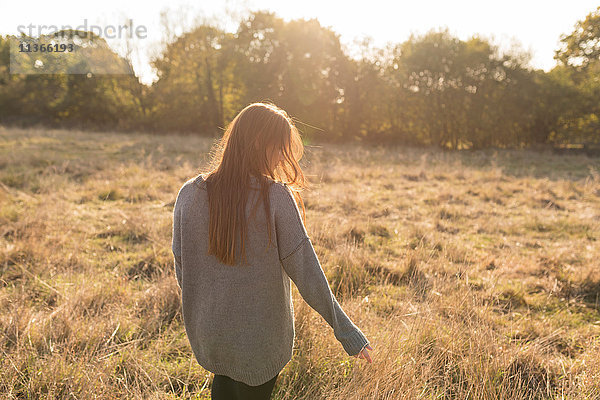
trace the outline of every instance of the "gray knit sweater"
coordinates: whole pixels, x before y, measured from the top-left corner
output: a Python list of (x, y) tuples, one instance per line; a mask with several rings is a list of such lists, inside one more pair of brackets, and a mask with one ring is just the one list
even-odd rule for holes
[[(249, 265), (242, 265), (240, 259), (235, 267), (222, 264), (212, 255), (207, 255), (209, 214), (206, 184), (201, 174), (185, 182), (178, 193), (174, 208), (172, 248), (177, 282), (181, 289), (183, 318), (187, 336), (196, 359), (203, 368), (216, 374), (225, 375), (252, 386), (262, 385), (280, 372), (291, 359), (295, 336), (293, 305), (290, 290), (290, 277), (295, 284), (304, 300), (325, 319), (348, 355), (357, 355), (369, 342), (366, 337), (344, 312), (331, 291), (306, 229), (302, 222), (299, 210), (291, 191), (284, 184), (271, 181), (269, 192), (271, 211), (269, 217), (273, 238), (272, 245), (267, 247), (268, 235), (264, 208), (260, 202), (254, 219), (249, 221), (246, 242), (246, 257)], [(252, 190), (247, 205), (247, 216), (258, 197), (258, 190)], [(258, 188), (258, 181), (253, 177), (250, 182), (251, 188)]]

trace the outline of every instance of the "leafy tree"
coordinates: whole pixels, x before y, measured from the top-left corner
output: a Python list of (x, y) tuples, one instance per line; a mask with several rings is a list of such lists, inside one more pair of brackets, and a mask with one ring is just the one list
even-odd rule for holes
[(153, 61), (159, 77), (152, 90), (154, 129), (196, 132), (216, 132), (216, 128), (224, 125), (225, 97), (231, 89), (231, 80), (226, 77), (231, 55), (231, 34), (209, 25), (202, 25), (189, 32), (185, 33), (169, 44), (163, 53)]
[(234, 73), (244, 91), (240, 106), (255, 101), (270, 100), (291, 111), (294, 117), (306, 124), (299, 127), (309, 136), (325, 132), (323, 139), (333, 136), (340, 127), (340, 116), (339, 107), (343, 82), (342, 71), (347, 60), (341, 48), (338, 35), (326, 28), (321, 27), (316, 19), (306, 20), (302, 19), (285, 22), (270, 12), (257, 11), (240, 23), (235, 40), (236, 57)]
[(600, 6), (595, 11), (588, 14), (585, 19), (576, 23), (574, 31), (570, 34), (561, 36), (561, 48), (555, 52), (555, 57), (561, 64), (581, 69), (586, 69), (590, 64), (600, 60)]
[(555, 140), (565, 142), (600, 143), (600, 6), (595, 11), (588, 14), (585, 19), (577, 22), (573, 33), (561, 36), (561, 48), (556, 51), (555, 59), (560, 63), (558, 74), (567, 75), (576, 89), (578, 95), (573, 97), (573, 103), (567, 105), (563, 111), (560, 127), (555, 134)]

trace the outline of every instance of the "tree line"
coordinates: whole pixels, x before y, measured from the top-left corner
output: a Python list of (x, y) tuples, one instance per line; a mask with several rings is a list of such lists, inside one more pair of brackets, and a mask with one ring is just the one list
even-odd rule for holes
[(193, 134), (216, 136), (242, 108), (251, 102), (269, 100), (287, 110), (307, 139), (319, 141), (357, 141), (437, 146), (451, 149), (497, 147), (524, 147), (539, 144), (600, 143), (600, 7), (577, 23), (572, 33), (563, 35), (555, 56), (558, 64), (549, 72), (528, 67), (528, 53), (515, 51), (500, 52), (497, 46), (476, 35), (467, 40), (461, 40), (442, 29), (411, 36), (404, 42), (376, 48), (366, 39), (360, 47), (361, 55), (357, 60), (344, 53), (338, 34), (313, 19), (285, 21), (272, 12), (260, 11), (252, 12), (240, 22), (236, 32), (231, 33), (207, 23), (198, 25), (170, 41), (152, 62), (159, 79), (150, 86), (142, 85), (135, 75), (55, 74), (10, 74), (10, 36), (0, 36), (0, 123), (24, 125), (40, 124), (45, 126)]

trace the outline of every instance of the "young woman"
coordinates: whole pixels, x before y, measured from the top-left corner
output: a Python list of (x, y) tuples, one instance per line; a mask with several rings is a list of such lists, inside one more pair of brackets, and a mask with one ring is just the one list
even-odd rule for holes
[[(213, 155), (210, 171), (188, 180), (179, 190), (174, 208), (172, 251), (174, 255), (176, 279), (181, 290), (183, 318), (187, 336), (196, 359), (203, 368), (213, 373), (212, 399), (269, 399), (279, 373), (291, 359), (295, 335), (293, 303), (290, 293), (290, 278), (295, 284), (304, 300), (325, 319), (348, 355), (365, 359), (370, 363), (370, 343), (362, 332), (343, 311), (330, 288), (305, 227), (305, 209), (299, 191), (308, 185), (298, 163), (304, 151), (299, 132), (285, 111), (270, 103), (253, 103), (243, 109), (228, 126)], [(302, 216), (298, 204), (302, 206)]]

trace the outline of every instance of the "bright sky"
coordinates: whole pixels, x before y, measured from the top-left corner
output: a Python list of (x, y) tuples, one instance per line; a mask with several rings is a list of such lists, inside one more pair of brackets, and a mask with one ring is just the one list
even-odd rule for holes
[[(93, 24), (103, 27), (120, 25), (129, 17), (134, 27), (144, 26), (147, 31), (147, 38), (137, 39), (139, 50), (133, 57), (134, 68), (144, 83), (151, 83), (155, 76), (149, 64), (150, 58), (158, 51), (164, 32), (160, 12), (168, 9), (171, 13), (170, 25), (176, 28), (192, 26), (195, 17), (219, 17), (228, 31), (235, 31), (236, 23), (228, 22), (249, 10), (265, 9), (273, 11), (287, 21), (298, 18), (317, 18), (323, 26), (329, 27), (339, 34), (342, 43), (353, 56), (353, 41), (369, 36), (375, 46), (383, 46), (388, 42), (398, 43), (407, 39), (411, 33), (422, 34), (433, 28), (447, 27), (450, 32), (461, 39), (466, 39), (475, 34), (485, 36), (503, 48), (508, 48), (515, 43), (524, 50), (529, 50), (533, 55), (531, 66), (549, 71), (555, 64), (553, 57), (561, 34), (572, 32), (575, 23), (600, 6), (597, 0), (506, 0), (499, 2), (476, 0), (425, 0), (408, 2), (399, 0), (339, 1), (310, 0), (294, 1), (270, 0), (202, 0), (194, 2), (175, 0), (161, 2), (144, 0), (106, 0), (91, 2), (64, 0), (58, 3), (44, 1), (30, 2), (24, 7), (22, 3), (8, 0), (0, 0), (0, 34), (17, 34), (19, 26), (63, 25), (80, 26), (87, 22), (88, 26)], [(123, 41), (108, 41), (122, 55), (125, 47)], [(51, 28), (43, 28), (45, 33), (49, 33)]]

